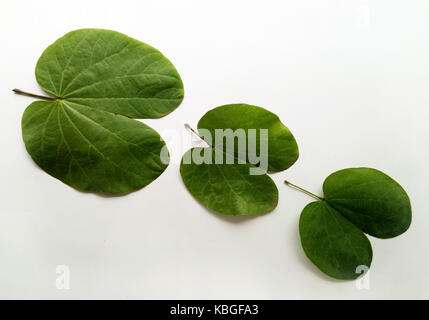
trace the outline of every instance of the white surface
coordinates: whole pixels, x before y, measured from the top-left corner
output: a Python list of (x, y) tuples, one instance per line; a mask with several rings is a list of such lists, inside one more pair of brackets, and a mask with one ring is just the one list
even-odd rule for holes
[[(429, 76), (429, 4), (426, 0), (313, 1), (176, 1), (20, 1), (2, 1), (0, 13), (1, 52), (0, 57), (1, 134), (0, 185), (0, 298), (223, 298), (228, 299), (341, 298), (363, 299), (384, 298), (429, 298), (428, 216)], [(96, 27), (116, 30), (157, 47), (175, 64), (184, 81), (186, 98), (180, 107), (163, 119), (144, 121), (160, 131), (181, 130), (185, 121), (194, 126), (206, 111), (221, 104), (243, 102), (259, 105), (277, 113), (294, 134), (300, 146), (300, 160), (289, 170), (273, 175), (280, 192), (279, 206), (272, 214), (249, 219), (228, 218), (210, 213), (192, 198), (182, 183), (177, 164), (170, 165), (161, 177), (144, 189), (126, 196), (110, 198), (78, 192), (46, 174), (36, 166), (26, 152), (21, 137), (20, 119), (25, 108), (33, 99), (12, 94), (12, 87), (41, 93), (34, 76), (35, 63), (44, 49), (66, 32), (83, 27)], [(283, 185), (284, 178), (320, 193), (323, 179), (333, 171), (354, 166), (375, 167), (391, 175), (407, 190), (413, 204), (413, 223), (407, 233), (390, 241), (371, 238), (374, 254), (369, 290), (357, 290), (355, 283), (331, 280), (318, 271), (305, 257), (299, 242), (298, 220), (301, 210), (312, 199)], [(57, 265), (68, 265), (71, 271), (70, 290), (55, 289)]]

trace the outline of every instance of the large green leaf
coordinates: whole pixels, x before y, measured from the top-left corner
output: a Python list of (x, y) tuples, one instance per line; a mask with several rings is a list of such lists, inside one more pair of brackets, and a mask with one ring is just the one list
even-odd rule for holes
[[(297, 144), (294, 137), (286, 126), (282, 123), (277, 115), (263, 108), (257, 106), (245, 104), (232, 104), (221, 106), (213, 109), (206, 113), (200, 120), (197, 127), (202, 135), (201, 129), (209, 130), (214, 141), (215, 129), (231, 129), (233, 130), (225, 133), (225, 137), (231, 136), (236, 129), (245, 129), (247, 139), (249, 136), (249, 129), (268, 129), (268, 172), (274, 172), (283, 171), (291, 166), (298, 159), (299, 153)], [(256, 153), (260, 155), (260, 135), (256, 134)], [(227, 144), (217, 140), (217, 144), (222, 143), (222, 149), (226, 151)], [(240, 157), (236, 146), (239, 144), (235, 144), (235, 156)], [(206, 142), (213, 144), (210, 140)]]
[[(40, 57), (36, 69), (36, 78), (42, 89), (56, 96), (49, 101), (33, 102), (25, 111), (22, 120), (22, 133), (27, 150), (36, 163), (49, 174), (77, 189), (112, 194), (122, 194), (142, 188), (158, 177), (165, 169), (168, 163), (168, 151), (163, 140), (153, 129), (138, 121), (128, 118), (159, 118), (174, 110), (183, 99), (183, 87), (181, 79), (173, 65), (159, 51), (148, 45), (117, 32), (97, 29), (83, 29), (70, 32), (47, 48)], [(23, 93), (19, 89), (14, 92)]]
[(34, 160), (43, 170), (67, 184), (77, 189), (112, 194), (123, 194), (143, 187), (155, 179), (163, 172), (167, 165), (160, 158), (161, 151), (165, 144), (156, 131), (138, 121), (64, 100), (40, 101), (34, 102), (25, 110), (22, 120), (23, 137), (27, 150)]
[[(267, 174), (259, 175), (249, 175), (249, 168), (253, 166), (247, 163), (241, 164), (226, 164), (215, 164), (215, 150), (212, 148), (191, 148), (182, 159), (191, 159), (191, 164), (185, 164), (183, 160), (180, 168), (180, 172), (185, 185), (192, 195), (204, 205), (211, 210), (227, 215), (236, 215), (265, 213), (272, 210), (277, 206), (278, 198), (278, 191), (272, 179)], [(202, 154), (206, 151), (206, 157), (211, 158), (212, 164), (203, 163), (197, 164), (194, 160), (193, 154), (198, 155)], [(222, 154), (226, 157), (232, 157), (227, 154)]]
[[(271, 211), (276, 207), (278, 200), (278, 190), (273, 182), (266, 172), (284, 170), (293, 164), (298, 156), (298, 148), (294, 138), (288, 129), (284, 126), (276, 115), (262, 108), (245, 104), (234, 104), (218, 107), (206, 113), (200, 120), (198, 124), (198, 131), (203, 138), (212, 148), (195, 148), (190, 150), (184, 155), (181, 165), (181, 174), (185, 185), (194, 197), (208, 208), (219, 213), (229, 215), (258, 214)], [(206, 161), (194, 161), (194, 156), (205, 152)], [(246, 147), (245, 154), (240, 151), (239, 142)], [(265, 141), (262, 136), (261, 129), (268, 133)], [(236, 134), (240, 129), (243, 134), (240, 139)], [(267, 142), (266, 148), (261, 147), (261, 141)], [(228, 139), (234, 142), (233, 146), (227, 143)], [(269, 160), (257, 162), (258, 158)], [(252, 143), (255, 148), (250, 152)], [(222, 135), (216, 134), (219, 129)], [(221, 163), (216, 160), (223, 158)], [(254, 155), (249, 157), (249, 153)]]
[(304, 251), (309, 259), (323, 272), (332, 277), (346, 280), (355, 279), (361, 275), (361, 270), (369, 269), (372, 259), (372, 250), (371, 245), (365, 234), (324, 201), (317, 201), (307, 205), (302, 212), (299, 224), (299, 230), (302, 244)]
[(397, 236), (406, 231), (410, 225), (411, 221), (411, 208), (410, 201), (404, 189), (394, 180), (385, 174), (375, 169), (367, 168), (351, 168), (338, 171), (328, 176), (323, 185), (324, 196), (327, 202), (355, 225), (366, 233), (379, 238), (389, 238)]
[(76, 103), (94, 108), (135, 118), (159, 118), (171, 112), (179, 105), (183, 98), (183, 85), (180, 77), (175, 68), (163, 54), (153, 47), (118, 32), (100, 29), (81, 29), (67, 33), (46, 49), (38, 60), (36, 68), (36, 79), (42, 88), (60, 98)]

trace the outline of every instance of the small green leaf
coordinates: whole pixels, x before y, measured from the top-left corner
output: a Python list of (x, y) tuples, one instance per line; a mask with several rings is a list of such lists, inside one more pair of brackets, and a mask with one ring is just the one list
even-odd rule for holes
[(160, 157), (161, 151), (165, 144), (156, 131), (138, 121), (64, 100), (40, 101), (34, 102), (25, 110), (22, 120), (23, 137), (27, 150), (33, 159), (43, 170), (67, 184), (77, 189), (81, 190), (112, 194), (123, 194), (144, 187), (158, 177), (167, 167), (168, 158), (163, 162)]
[(44, 90), (68, 101), (98, 109), (135, 118), (159, 118), (171, 112), (181, 103), (184, 93), (181, 78), (172, 64), (163, 54), (153, 47), (118, 32), (100, 29), (80, 29), (68, 33), (56, 41), (46, 49), (38, 60), (35, 73), (37, 81)]
[[(245, 104), (232, 104), (221, 106), (213, 109), (206, 113), (200, 120), (198, 124), (198, 130), (204, 129), (209, 130), (213, 139), (216, 137), (215, 129), (232, 129), (232, 131), (239, 129), (245, 129), (247, 141), (249, 139), (249, 129), (268, 129), (268, 172), (274, 172), (283, 171), (295, 163), (299, 155), (298, 147), (294, 137), (287, 127), (282, 123), (277, 115), (263, 108), (257, 106)], [(260, 135), (256, 134), (256, 153), (261, 154), (260, 143)], [(240, 157), (237, 148), (238, 144), (235, 144), (235, 156)], [(227, 144), (223, 143), (222, 149), (226, 151)], [(210, 140), (206, 142), (213, 144)], [(216, 141), (218, 144), (223, 141)], [(224, 134), (227, 138), (228, 133)], [(248, 157), (244, 160), (249, 161)]]
[(25, 145), (32, 158), (43, 170), (76, 189), (111, 194), (122, 194), (142, 188), (158, 177), (165, 169), (168, 163), (168, 151), (164, 142), (156, 131), (140, 122), (128, 118), (159, 118), (169, 113), (179, 105), (183, 98), (183, 84), (174, 66), (155, 48), (117, 32), (99, 29), (83, 29), (69, 32), (46, 49), (38, 60), (36, 68), (36, 78), (41, 87), (56, 97), (46, 97), (27, 93), (15, 88), (14, 92), (49, 100), (36, 102), (28, 106), (22, 118), (22, 132)]
[(409, 198), (404, 189), (394, 180), (382, 172), (375, 169), (367, 168), (351, 168), (338, 171), (330, 175), (325, 181), (323, 187), (326, 201), (356, 226), (366, 233), (379, 238), (391, 238), (399, 235), (406, 231), (409, 227), (411, 222), (411, 207)]
[(324, 201), (317, 201), (307, 205), (302, 212), (299, 223), (299, 229), (302, 246), (306, 255), (321, 271), (330, 276), (338, 279), (349, 280), (355, 279), (361, 275), (361, 270), (370, 267), (372, 259), (372, 249), (369, 241), (365, 234)]
[(355, 279), (365, 268), (355, 269), (360, 265), (369, 268), (372, 256), (371, 246), (364, 232), (380, 238), (389, 238), (394, 237), (406, 231), (411, 224), (411, 207), (409, 198), (403, 188), (395, 181), (385, 174), (375, 169), (367, 168), (351, 168), (338, 171), (328, 176), (323, 185), (324, 194), (323, 198), (287, 181), (285, 183), (310, 195), (321, 200), (321, 201), (311, 203), (305, 207), (301, 215), (299, 227), (302, 245), (307, 256), (319, 269), (328, 275), (340, 279)]
[[(215, 151), (211, 148), (191, 148), (183, 157), (180, 168), (180, 172), (184, 183), (191, 194), (199, 201), (208, 208), (216, 212), (227, 215), (257, 214), (266, 213), (273, 210), (277, 206), (278, 198), (278, 190), (271, 178), (267, 174), (259, 175), (249, 175), (249, 168), (254, 167), (249, 163), (239, 164), (215, 164)], [(197, 165), (193, 159), (193, 154), (202, 154), (205, 152), (206, 157), (211, 158), (212, 164), (202, 163)], [(190, 159), (192, 163), (188, 164), (184, 163), (185, 159)], [(231, 157), (230, 155), (224, 154), (225, 157)]]

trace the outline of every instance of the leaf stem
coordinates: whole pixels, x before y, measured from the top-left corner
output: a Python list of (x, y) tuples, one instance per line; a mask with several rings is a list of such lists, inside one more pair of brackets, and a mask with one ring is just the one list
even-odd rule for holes
[(24, 95), (32, 97), (46, 100), (50, 100), (52, 101), (58, 99), (57, 97), (50, 97), (42, 95), (35, 94), (20, 90), (15, 88), (16, 89), (11, 90), (17, 94)]
[(197, 136), (198, 137), (203, 141), (208, 144), (212, 149), (213, 147), (213, 146), (206, 142), (204, 138), (199, 134), (187, 123), (184, 124), (184, 125), (186, 129), (187, 129)]
[(289, 186), (299, 190), (319, 200), (323, 201), (325, 200), (324, 198), (317, 195), (296, 185), (286, 180), (285, 179), (285, 184)]

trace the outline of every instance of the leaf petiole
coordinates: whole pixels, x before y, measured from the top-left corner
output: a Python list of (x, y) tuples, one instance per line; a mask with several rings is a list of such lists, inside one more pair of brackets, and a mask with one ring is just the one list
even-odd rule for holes
[(204, 138), (199, 134), (187, 123), (184, 124), (185, 128), (189, 130), (203, 141), (207, 143), (212, 149), (213, 147), (213, 146), (206, 142)]
[(296, 185), (292, 183), (288, 182), (290, 181), (284, 180), (285, 184), (289, 186), (299, 190), (319, 200), (323, 201), (325, 200), (324, 198), (317, 195)]
[(16, 89), (11, 90), (17, 94), (19, 94), (29, 96), (35, 98), (37, 98), (47, 100), (53, 100), (51, 101), (58, 99), (58, 97), (50, 97), (42, 95), (35, 94), (20, 90), (15, 88)]

